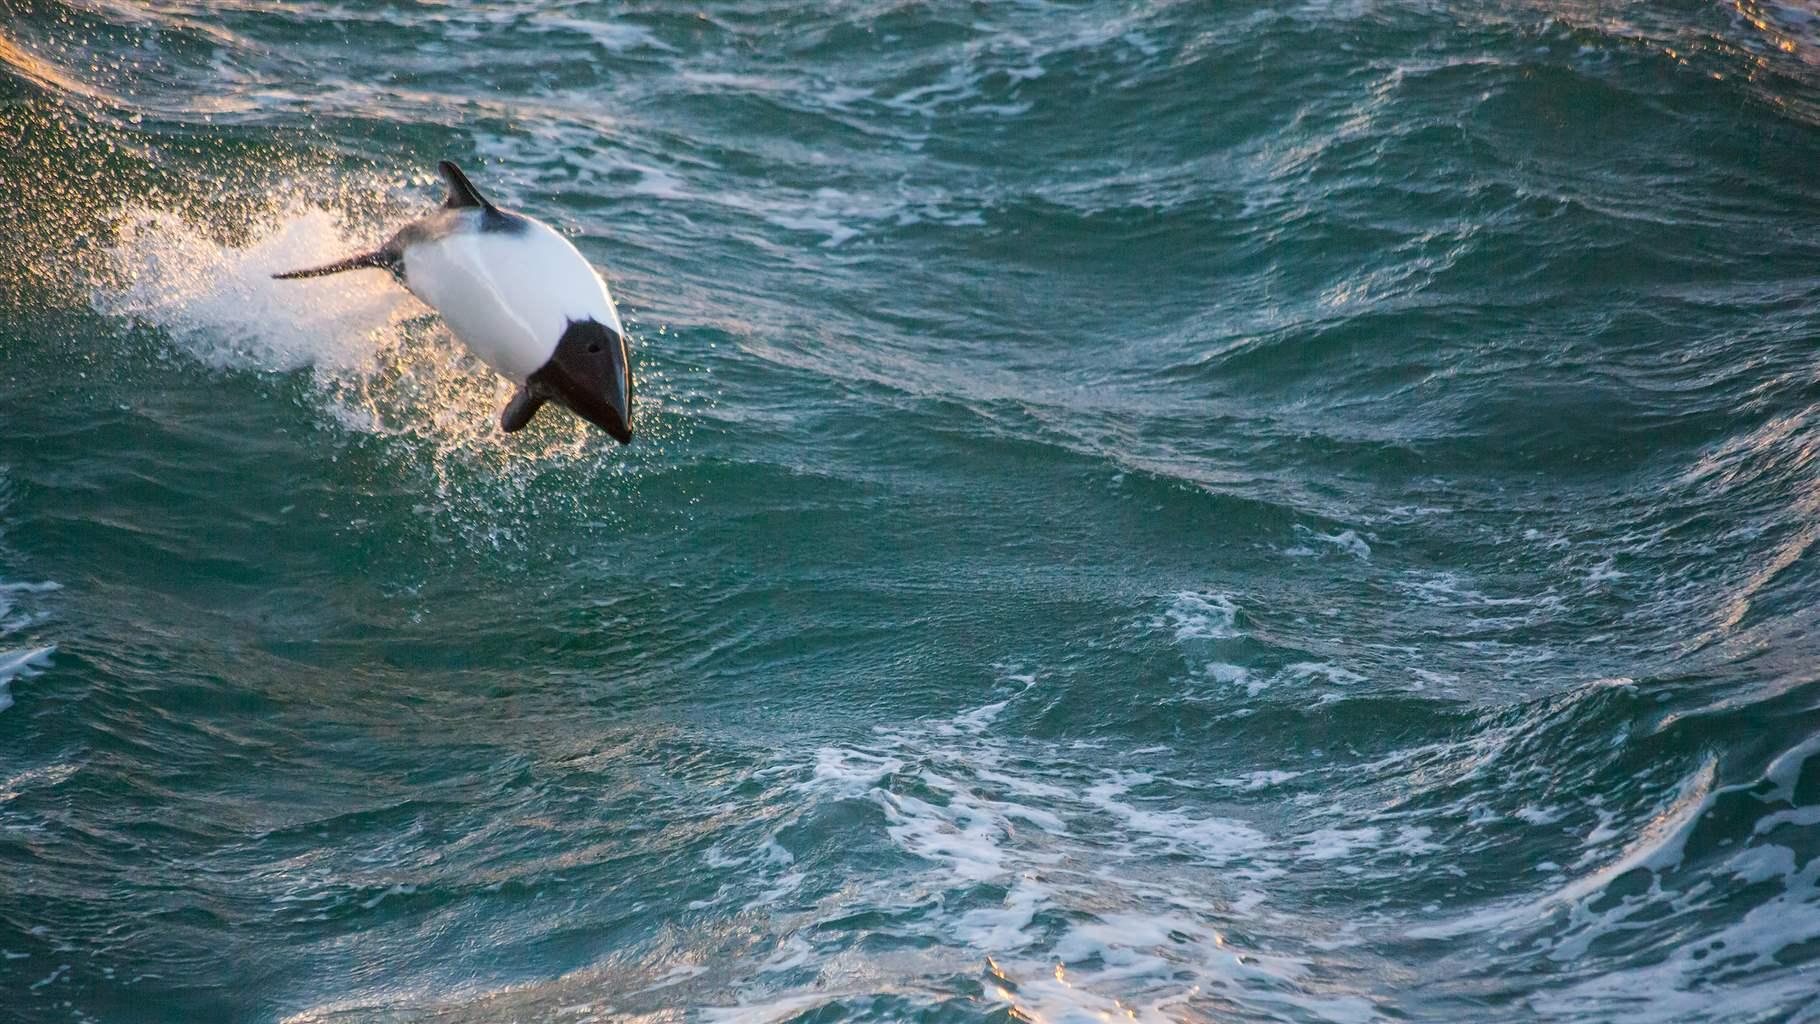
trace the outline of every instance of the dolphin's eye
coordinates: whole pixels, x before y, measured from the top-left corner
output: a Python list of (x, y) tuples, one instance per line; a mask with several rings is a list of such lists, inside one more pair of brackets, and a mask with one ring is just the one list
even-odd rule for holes
[(588, 351), (591, 353), (599, 353), (602, 347), (597, 343), (591, 343), (588, 347)]

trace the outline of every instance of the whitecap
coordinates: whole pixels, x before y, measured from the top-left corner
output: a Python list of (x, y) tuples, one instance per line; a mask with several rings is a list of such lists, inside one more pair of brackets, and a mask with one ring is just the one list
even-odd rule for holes
[(33, 649), (6, 651), (0, 651), (0, 711), (10, 707), (13, 701), (8, 688), (15, 678), (28, 678), (37, 674), (37, 670), (48, 667), (50, 655), (56, 650), (53, 645)]
[(1178, 641), (1205, 639), (1230, 639), (1244, 635), (1238, 624), (1239, 609), (1232, 595), (1214, 591), (1183, 591), (1174, 595), (1163, 615), (1163, 624), (1173, 629)]

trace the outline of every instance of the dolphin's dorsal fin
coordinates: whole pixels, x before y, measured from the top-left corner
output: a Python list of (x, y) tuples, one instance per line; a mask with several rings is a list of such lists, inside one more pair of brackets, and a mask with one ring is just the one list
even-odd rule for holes
[(449, 185), (449, 191), (444, 203), (445, 208), (460, 208), (475, 207), (490, 211), (495, 209), (494, 205), (481, 195), (458, 166), (450, 161), (444, 160), (439, 163), (439, 170)]

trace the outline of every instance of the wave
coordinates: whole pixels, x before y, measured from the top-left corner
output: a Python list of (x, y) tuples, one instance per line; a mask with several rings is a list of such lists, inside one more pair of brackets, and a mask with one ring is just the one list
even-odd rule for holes
[[(1456, 1014), (1541, 973), (1507, 997), (1540, 1019), (1698, 1020), (1797, 1013), (1811, 997), (1805, 980), (1820, 919), (1812, 825), (1820, 821), (1820, 731), (1752, 766), (1727, 766), (1700, 742), (1649, 731), (1654, 707), (1630, 680), (1599, 681), (1559, 697), (1430, 720), (1431, 739), (1362, 758), (1344, 746), (1422, 728), (1336, 730), (1332, 754), (1262, 748), (1249, 775), (1207, 778), (1175, 770), (1180, 754), (1167, 742), (1130, 746), (1032, 738), (1027, 725), (1060, 695), (1045, 674), (1004, 671), (989, 702), (768, 762), (744, 776), (739, 808), (694, 856), (709, 885), (677, 917), (681, 948), (716, 947), (722, 940), (695, 931), (726, 915), (741, 922), (743, 956), (712, 962), (620, 961), (558, 980), (450, 998), (438, 1008), (457, 1020), (583, 1005), (603, 1019), (688, 1004), (714, 1020), (781, 1021), (842, 1012), (883, 1017), (1176, 1020), (1227, 1017), (1358, 1022), (1410, 1014)], [(1525, 896), (1483, 895), (1487, 880), (1515, 873)], [(1616, 770), (1634, 773), (1622, 788), (1585, 784)]]

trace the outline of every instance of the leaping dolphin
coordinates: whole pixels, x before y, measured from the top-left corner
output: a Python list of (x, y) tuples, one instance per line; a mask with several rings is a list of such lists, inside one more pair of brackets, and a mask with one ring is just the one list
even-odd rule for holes
[(547, 224), (519, 213), (498, 208), (484, 198), (454, 163), (442, 160), (438, 167), (449, 188), (442, 208), (403, 227), (379, 248), (319, 267), (272, 275), (279, 279), (309, 278), (364, 268), (386, 269), (409, 291), (441, 314), (453, 334), (484, 362), (520, 386), (501, 413), (501, 428), (507, 433), (522, 429), (545, 403), (552, 400), (598, 426), (623, 444), (631, 442), (632, 374), (621, 321), (604, 281), (576, 248)]

